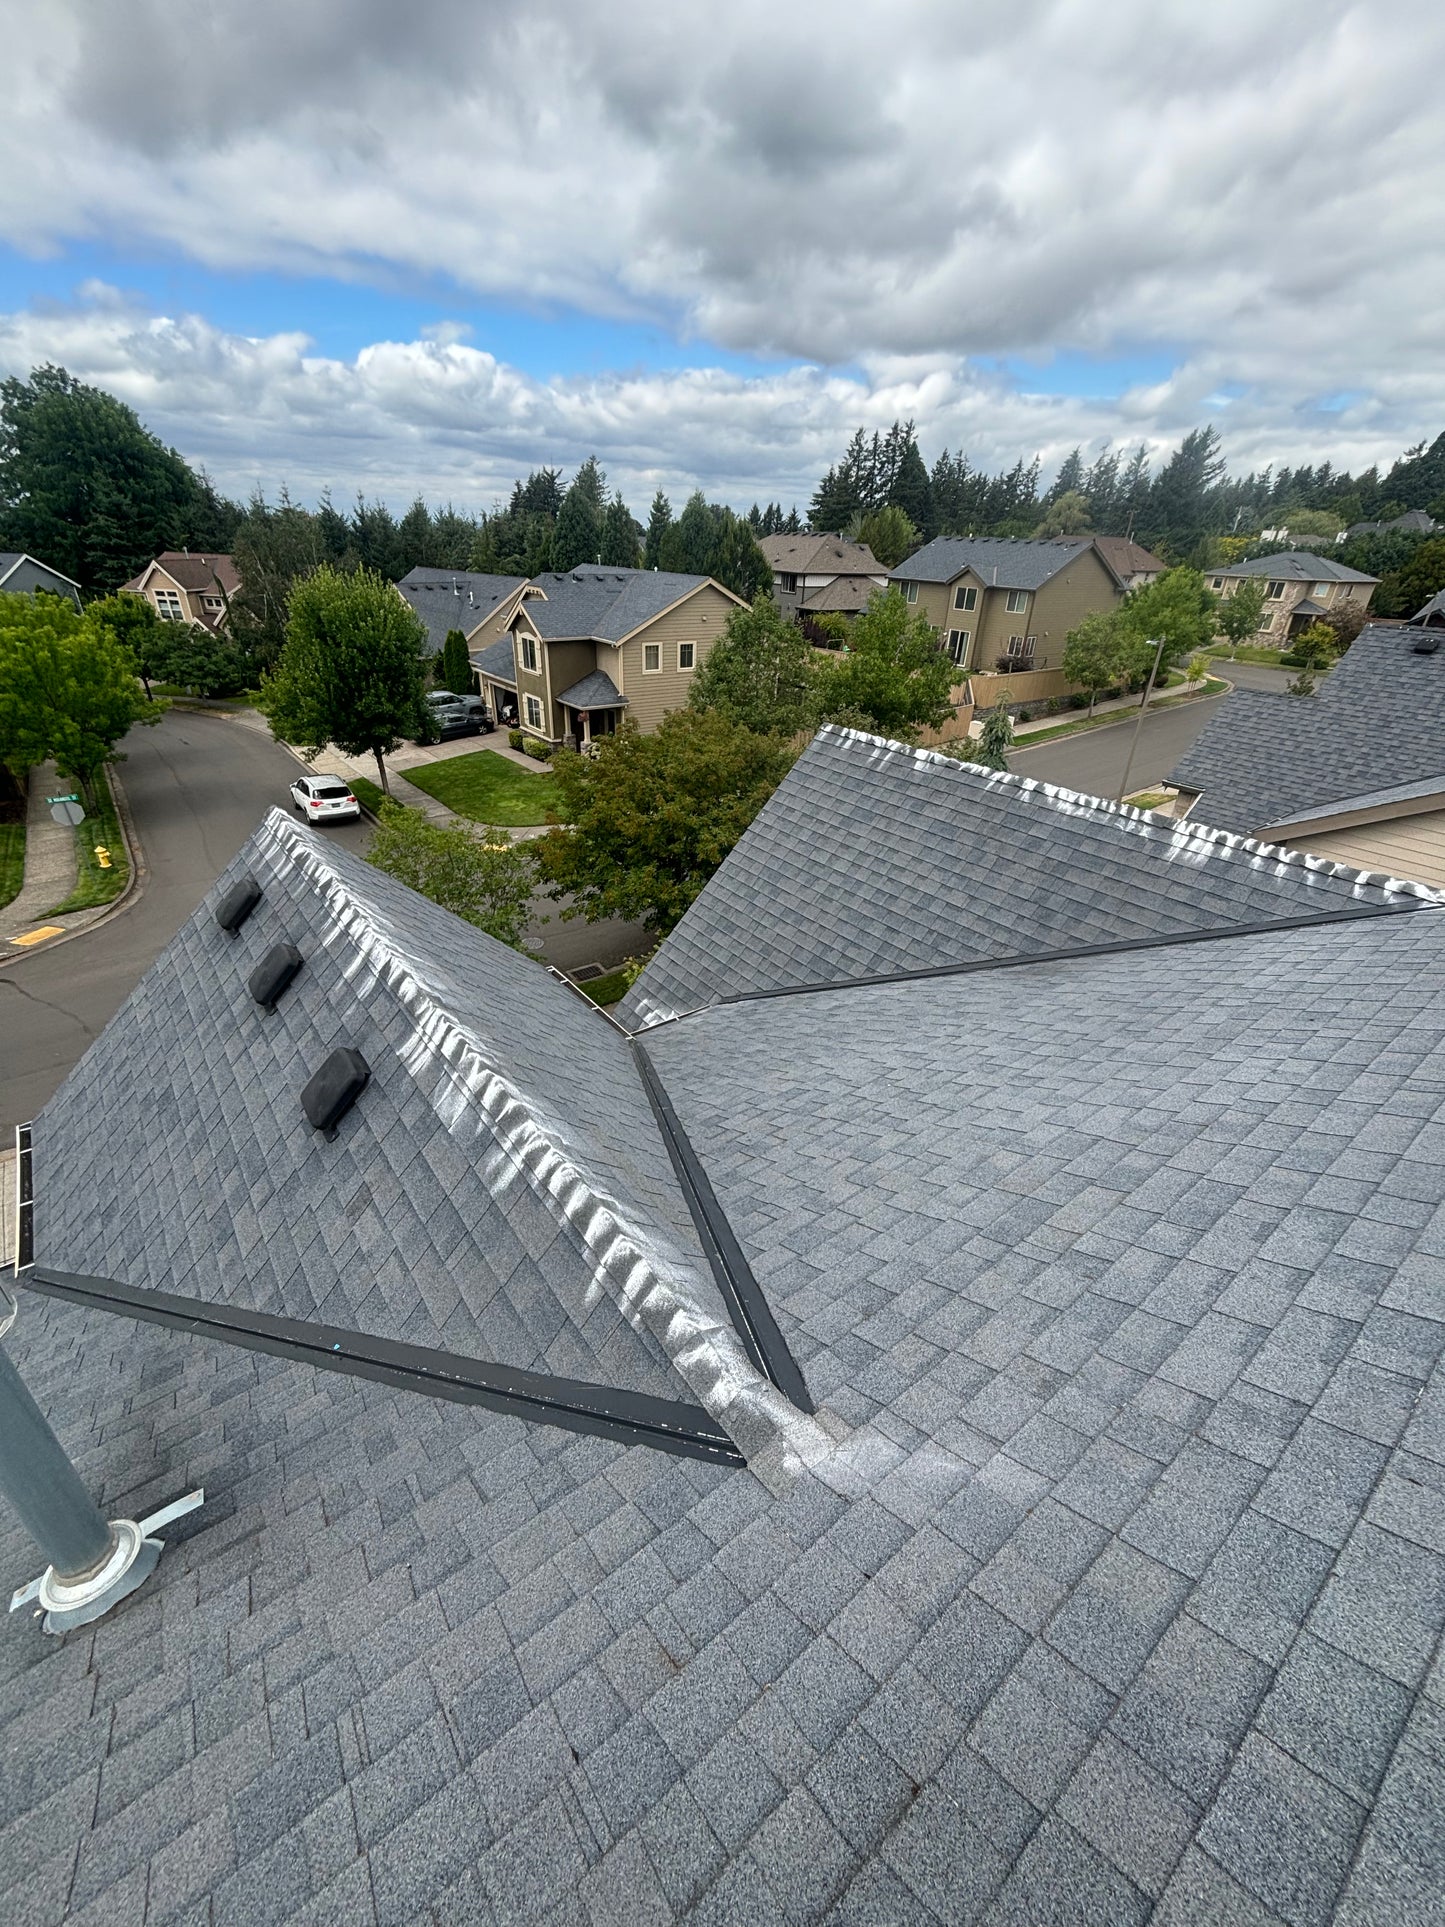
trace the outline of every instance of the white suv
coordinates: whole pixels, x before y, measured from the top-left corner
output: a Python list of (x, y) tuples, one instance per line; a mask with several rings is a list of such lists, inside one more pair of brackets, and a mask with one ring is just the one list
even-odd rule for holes
[(359, 803), (349, 787), (337, 777), (317, 775), (301, 777), (289, 787), (292, 804), (309, 822), (327, 822), (359, 819), (361, 812)]

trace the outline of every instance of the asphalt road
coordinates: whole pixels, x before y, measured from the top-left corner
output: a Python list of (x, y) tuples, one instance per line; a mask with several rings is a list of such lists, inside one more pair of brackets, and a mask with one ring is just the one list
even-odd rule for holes
[[(139, 894), (118, 915), (69, 942), (7, 965), (0, 973), (0, 1120), (7, 1137), (15, 1123), (29, 1119), (49, 1097), (272, 805), (288, 806), (287, 788), (300, 768), (293, 756), (259, 732), (222, 719), (172, 710), (156, 727), (135, 729), (123, 744), (128, 759), (119, 770), (148, 870)], [(326, 834), (363, 847), (369, 826), (346, 824)]]
[[(1061, 738), (1032, 749), (1019, 749), (1009, 755), (1011, 770), (1087, 794), (1111, 799), (1117, 796), (1137, 719), (1131, 714), (1123, 722)], [(1228, 698), (1223, 695), (1145, 716), (1128, 779), (1130, 793), (1163, 781), (1213, 715)]]

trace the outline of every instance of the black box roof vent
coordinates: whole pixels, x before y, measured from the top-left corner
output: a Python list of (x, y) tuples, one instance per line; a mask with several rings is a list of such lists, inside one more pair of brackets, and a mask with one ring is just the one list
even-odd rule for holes
[(324, 1133), (328, 1140), (335, 1137), (338, 1124), (356, 1102), (370, 1081), (370, 1068), (362, 1054), (350, 1046), (334, 1050), (306, 1085), (301, 1095), (301, 1103), (306, 1116), (313, 1128)]
[(284, 942), (272, 947), (248, 977), (248, 989), (254, 1000), (270, 1013), (301, 970), (304, 960), (300, 951), (292, 944)]
[(232, 935), (237, 934), (262, 898), (261, 886), (253, 875), (246, 874), (224, 896), (216, 911), (216, 921), (221, 928)]
[(1439, 636), (1430, 636), (1416, 642), (1413, 646), (1413, 653), (1424, 655), (1434, 655), (1441, 647), (1443, 638)]

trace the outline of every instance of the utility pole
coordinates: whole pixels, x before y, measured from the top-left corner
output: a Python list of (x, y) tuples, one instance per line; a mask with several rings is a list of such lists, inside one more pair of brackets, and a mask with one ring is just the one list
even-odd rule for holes
[(1129, 779), (1148, 702), (1152, 693), (1162, 658), (1164, 639), (1160, 638), (1157, 643), (1153, 662), (1132, 735), (1121, 783), (1116, 800), (1121, 804), (1128, 793)]

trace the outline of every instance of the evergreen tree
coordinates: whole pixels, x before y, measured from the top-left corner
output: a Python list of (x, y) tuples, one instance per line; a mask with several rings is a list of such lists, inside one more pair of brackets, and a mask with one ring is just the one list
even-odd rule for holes
[(902, 511), (921, 538), (931, 527), (933, 518), (932, 492), (929, 475), (918, 446), (912, 421), (906, 424), (905, 437), (887, 495), (887, 505)]
[(395, 561), (401, 576), (418, 566), (439, 567), (430, 512), (423, 498), (417, 496), (397, 526), (395, 553)]
[(1054, 482), (1044, 497), (1044, 505), (1048, 507), (1065, 494), (1087, 494), (1084, 484), (1085, 474), (1081, 448), (1076, 445), (1064, 459)]
[(558, 513), (553, 540), (553, 567), (563, 573), (582, 564), (596, 564), (601, 553), (606, 502), (605, 479), (593, 456), (582, 464), (563, 499)]
[(454, 693), (466, 695), (473, 690), (473, 673), (466, 638), (462, 631), (454, 628), (445, 637), (440, 668), (440, 686)]
[[(351, 543), (350, 528), (346, 518), (335, 510), (329, 487), (322, 494), (314, 519), (316, 536), (321, 558), (340, 565), (348, 558)], [(256, 509), (259, 498), (253, 498), (252, 511)]]
[(1207, 529), (1210, 521), (1208, 495), (1224, 474), (1225, 464), (1218, 454), (1219, 438), (1212, 425), (1191, 431), (1161, 470), (1150, 493), (1148, 512), (1151, 527), (1177, 543)]
[(661, 556), (666, 538), (672, 526), (671, 504), (663, 491), (659, 486), (653, 499), (646, 533), (643, 560), (644, 568), (653, 569), (661, 568)]
[(714, 517), (700, 488), (690, 496), (680, 517), (671, 527), (661, 546), (659, 566), (665, 570), (682, 573), (709, 574), (717, 544), (717, 529)]
[(637, 526), (619, 491), (608, 505), (603, 518), (602, 529), (601, 558), (603, 563), (611, 566), (631, 569), (639, 566), (640, 556)]
[(372, 570), (394, 582), (400, 579), (412, 564), (403, 560), (397, 525), (391, 512), (383, 502), (368, 503), (359, 492), (350, 525), (350, 549), (360, 567)]
[(232, 551), (242, 586), (231, 599), (228, 627), (262, 667), (269, 667), (277, 658), (285, 640), (289, 602), (294, 584), (327, 560), (340, 567), (323, 549), (320, 519), (292, 502), (284, 486), (276, 507), (269, 506), (258, 492), (253, 496), (236, 534)]

